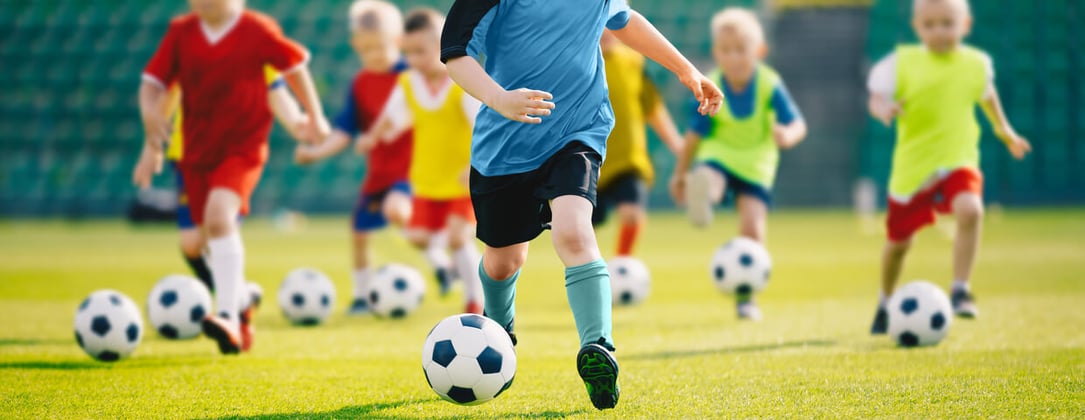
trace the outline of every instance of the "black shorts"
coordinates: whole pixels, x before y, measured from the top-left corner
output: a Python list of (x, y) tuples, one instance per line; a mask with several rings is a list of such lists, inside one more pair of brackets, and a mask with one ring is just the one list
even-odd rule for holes
[(611, 209), (623, 204), (635, 204), (642, 207), (647, 206), (648, 192), (648, 185), (637, 171), (629, 171), (618, 176), (606, 186), (598, 190), (598, 202), (593, 212), (592, 221), (593, 225), (599, 225), (605, 222)]
[(597, 152), (580, 142), (572, 142), (555, 153), (538, 168), (525, 173), (495, 176), (484, 176), (472, 167), (470, 178), (471, 197), (477, 220), (477, 237), (490, 247), (504, 247), (532, 240), (548, 228), (552, 217), (549, 201), (561, 196), (570, 195), (584, 197), (596, 205), (596, 189), (602, 158)]

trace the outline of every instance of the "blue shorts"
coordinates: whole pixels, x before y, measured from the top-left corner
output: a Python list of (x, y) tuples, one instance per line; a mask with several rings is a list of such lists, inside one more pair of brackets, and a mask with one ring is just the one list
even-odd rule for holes
[(717, 171), (724, 177), (726, 184), (726, 189), (724, 199), (725, 203), (732, 201), (741, 195), (751, 196), (760, 200), (767, 206), (771, 206), (772, 199), (770, 190), (762, 185), (750, 182), (736, 175), (725, 167), (720, 163), (713, 161), (705, 161), (700, 163)]
[(363, 232), (370, 231), (382, 228), (387, 225), (387, 221), (383, 214), (382, 208), (385, 197), (392, 192), (398, 192), (403, 193), (409, 196), (411, 193), (410, 184), (406, 181), (399, 181), (387, 189), (371, 194), (361, 194), (353, 212), (352, 221), (353, 228), (355, 232)]
[(174, 163), (173, 168), (175, 175), (175, 184), (177, 192), (177, 199), (178, 205), (176, 211), (177, 227), (181, 230), (195, 229), (197, 227), (192, 217), (185, 190), (182, 174), (178, 167)]

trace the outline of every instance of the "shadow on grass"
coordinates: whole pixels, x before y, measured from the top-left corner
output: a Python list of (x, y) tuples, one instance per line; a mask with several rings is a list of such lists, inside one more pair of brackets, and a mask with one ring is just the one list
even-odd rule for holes
[(90, 361), (28, 361), (0, 362), (0, 370), (5, 370), (9, 369), (16, 370), (80, 370), (109, 368), (111, 365), (106, 363)]
[(653, 353), (634, 354), (623, 358), (629, 360), (662, 360), (678, 358), (731, 354), (765, 352), (783, 349), (793, 348), (816, 347), (828, 347), (836, 344), (836, 340), (814, 339), (810, 340), (784, 341), (776, 343), (751, 345), (730, 347), (726, 347), (715, 349), (707, 349), (680, 351), (668, 351)]
[[(416, 416), (407, 417), (384, 413), (382, 412), (408, 406), (430, 404), (447, 404), (438, 399), (423, 400), (419, 399), (388, 402), (378, 402), (362, 405), (348, 406), (332, 411), (303, 413), (299, 412), (291, 413), (276, 413), (242, 417), (222, 417), (218, 419), (257, 420), (284, 419), (315, 419), (364, 418), (394, 419), (399, 418), (416, 418)], [(578, 410), (574, 411), (548, 411), (529, 413), (506, 413), (497, 415), (496, 418), (517, 418), (540, 419), (565, 418), (574, 415), (585, 414), (588, 410)], [(422, 417), (429, 419), (456, 419), (471, 418), (471, 415), (455, 416), (439, 416), (427, 409), (428, 412), (423, 412)]]

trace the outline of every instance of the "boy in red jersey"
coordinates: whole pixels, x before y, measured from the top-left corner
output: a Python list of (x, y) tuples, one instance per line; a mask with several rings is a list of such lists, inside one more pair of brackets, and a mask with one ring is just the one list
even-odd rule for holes
[(182, 128), (186, 142), (186, 152), (179, 163), (194, 222), (205, 230), (212, 274), (215, 285), (218, 314), (209, 316), (203, 322), (204, 333), (216, 341), (222, 354), (236, 354), (243, 346), (242, 339), (251, 340), (249, 320), (239, 314), (244, 282), (244, 250), (237, 224), (238, 215), (248, 213), (249, 198), (261, 175), (267, 156), (272, 117), (267, 105), (267, 87), (263, 68), (268, 64), (282, 73), (310, 118), (303, 135), (306, 140), (317, 141), (329, 134), (330, 130), (307, 68), (308, 52), (301, 46), (284, 36), (277, 23), (267, 16), (246, 9), (243, 0), (188, 0), (193, 12), (174, 19), (155, 54), (145, 69), (139, 99), (147, 144), (154, 150), (160, 150), (169, 137), (169, 123), (161, 111), (169, 97), (167, 87), (177, 82), (184, 92), (181, 107), (185, 116)]
[(395, 86), (400, 74), (406, 67), (401, 57), (399, 46), (403, 31), (403, 18), (398, 8), (390, 3), (378, 0), (358, 0), (352, 4), (350, 11), (351, 44), (362, 60), (362, 68), (352, 82), (344, 107), (334, 121), (334, 133), (323, 143), (315, 147), (299, 146), (295, 154), (295, 161), (300, 164), (307, 164), (330, 157), (346, 148), (354, 138), (365, 132), (355, 145), (359, 154), (368, 154), (366, 174), (352, 218), (353, 236), (353, 300), (347, 314), (365, 315), (370, 313), (366, 291), (375, 271), (371, 263), (370, 248), (370, 235), (390, 223), (403, 227), (411, 217), (411, 191), (407, 180), (412, 156), (413, 134), (411, 130), (404, 131), (391, 141), (376, 141), (374, 126)]

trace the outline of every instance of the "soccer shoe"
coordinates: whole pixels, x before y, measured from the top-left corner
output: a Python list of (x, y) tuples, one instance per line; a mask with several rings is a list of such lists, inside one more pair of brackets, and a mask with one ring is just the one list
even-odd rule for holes
[(711, 190), (710, 174), (702, 170), (695, 169), (687, 175), (685, 195), (686, 207), (687, 215), (690, 221), (695, 227), (706, 228), (711, 224), (713, 217), (711, 198)]
[(605, 341), (602, 337), (598, 342), (583, 347), (577, 354), (577, 371), (584, 382), (591, 401), (594, 407), (600, 410), (615, 408), (619, 398), (619, 387), (617, 383), (618, 373), (618, 364)]
[(435, 271), (435, 277), (438, 283), (441, 296), (446, 296), (450, 292), (452, 284), (452, 278), (451, 274), (447, 268), (437, 268)]
[(261, 305), (263, 294), (263, 290), (261, 286), (256, 283), (248, 282), (247, 286), (250, 297), (250, 308), (257, 309)]
[(737, 314), (739, 319), (755, 321), (760, 321), (762, 318), (762, 314), (759, 308), (755, 302), (751, 300), (748, 301), (737, 303)]
[(476, 301), (469, 301), (466, 305), (465, 313), (476, 314), (482, 314), (483, 310), (482, 306)]
[(250, 306), (240, 313), (240, 338), (241, 342), (240, 349), (243, 352), (248, 352), (251, 348), (254, 341), (255, 329), (252, 321), (253, 321), (258, 300), (254, 300)]
[(953, 291), (951, 295), (951, 300), (954, 312), (958, 317), (970, 319), (978, 317), (978, 309), (975, 303), (975, 299), (971, 292), (967, 290), (958, 289)]
[(373, 312), (371, 312), (368, 300), (365, 298), (354, 298), (347, 312), (347, 316), (360, 316), (369, 315)]
[(875, 317), (870, 330), (871, 335), (883, 335), (887, 333), (888, 325), (888, 313), (883, 304), (878, 306)]
[(238, 332), (231, 326), (229, 321), (224, 316), (207, 316), (202, 322), (202, 330), (205, 335), (216, 341), (222, 354), (238, 354), (241, 349), (241, 338)]

